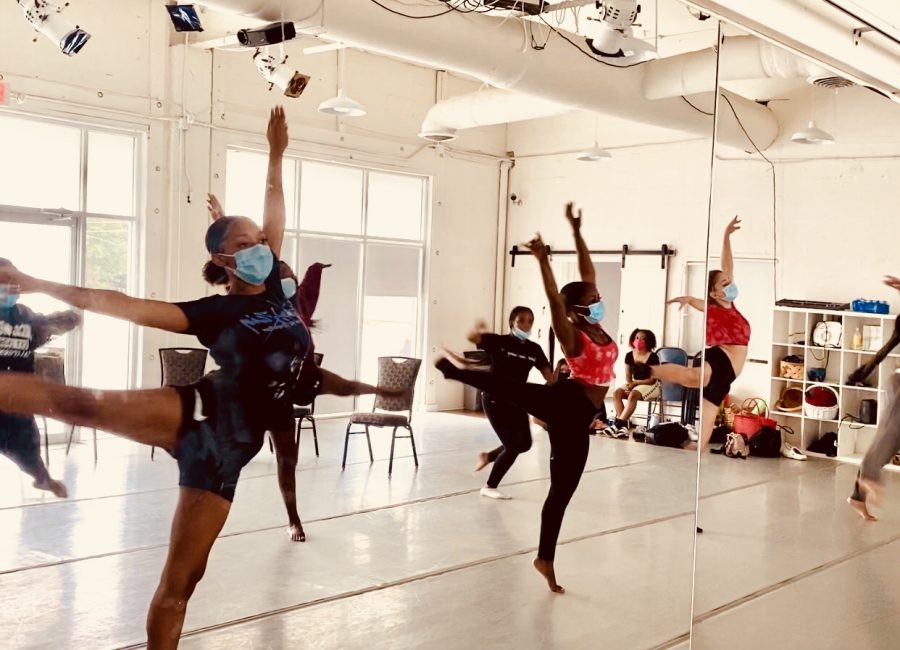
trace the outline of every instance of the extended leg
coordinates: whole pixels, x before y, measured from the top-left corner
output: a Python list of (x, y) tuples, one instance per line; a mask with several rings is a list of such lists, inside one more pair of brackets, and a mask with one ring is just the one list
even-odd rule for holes
[(70, 424), (103, 430), (146, 444), (170, 449), (175, 446), (182, 417), (181, 397), (174, 388), (124, 391), (89, 390), (44, 381), (34, 376), (20, 373), (0, 373), (0, 411), (23, 415), (40, 415), (53, 418)]

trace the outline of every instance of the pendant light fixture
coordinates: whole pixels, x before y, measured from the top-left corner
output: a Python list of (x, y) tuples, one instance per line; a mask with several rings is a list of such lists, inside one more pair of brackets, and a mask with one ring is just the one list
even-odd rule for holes
[(335, 97), (326, 100), (320, 103), (318, 110), (321, 113), (338, 117), (358, 117), (366, 115), (367, 111), (361, 103), (344, 94), (345, 50), (340, 50), (337, 55), (338, 57), (338, 93)]
[(598, 119), (595, 114), (594, 121), (594, 137), (593, 146), (577, 153), (576, 159), (580, 161), (591, 162), (596, 162), (610, 160), (613, 156), (606, 150), (598, 146), (597, 129)]
[(813, 107), (813, 87), (810, 83), (809, 98), (809, 108), (811, 118), (806, 127), (793, 133), (791, 137), (792, 142), (808, 145), (833, 145), (836, 141), (831, 134), (816, 126), (814, 119), (812, 119)]

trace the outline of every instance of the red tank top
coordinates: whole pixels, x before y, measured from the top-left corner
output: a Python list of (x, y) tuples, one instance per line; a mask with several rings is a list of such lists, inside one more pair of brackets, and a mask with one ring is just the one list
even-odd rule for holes
[(582, 331), (578, 330), (582, 340), (582, 351), (580, 355), (574, 356), (565, 355), (573, 378), (587, 385), (603, 385), (611, 382), (615, 376), (613, 368), (619, 353), (616, 343), (612, 339), (608, 345), (600, 345), (596, 343), (586, 334)]
[(710, 300), (708, 304), (706, 324), (706, 346), (711, 347), (721, 345), (734, 345), (745, 346), (749, 344), (751, 329), (748, 321), (732, 303), (731, 308), (724, 308), (714, 301)]

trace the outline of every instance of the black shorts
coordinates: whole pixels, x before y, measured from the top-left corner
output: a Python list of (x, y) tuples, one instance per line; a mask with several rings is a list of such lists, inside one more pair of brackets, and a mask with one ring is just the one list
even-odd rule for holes
[(179, 485), (208, 491), (218, 495), (231, 502), (234, 497), (236, 486), (243, 467), (251, 461), (263, 446), (263, 435), (256, 435), (252, 441), (242, 441), (221, 433), (216, 428), (216, 406), (215, 393), (210, 383), (202, 381), (196, 384), (177, 388), (182, 404), (182, 422), (176, 446), (173, 450), (167, 450), (177, 461), (179, 469)]
[(304, 362), (299, 375), (292, 397), (293, 403), (302, 406), (306, 406), (310, 405), (318, 394), (321, 387), (322, 379), (322, 372), (319, 366), (314, 363), (311, 354)]
[(704, 399), (717, 406), (721, 405), (731, 389), (732, 384), (736, 379), (736, 375), (729, 357), (719, 346), (707, 348), (705, 354), (705, 361), (710, 365), (710, 375), (708, 384), (703, 390)]
[(0, 413), (0, 453), (8, 457), (21, 469), (31, 475), (45, 468), (40, 453), (40, 437), (36, 422), (34, 417)]

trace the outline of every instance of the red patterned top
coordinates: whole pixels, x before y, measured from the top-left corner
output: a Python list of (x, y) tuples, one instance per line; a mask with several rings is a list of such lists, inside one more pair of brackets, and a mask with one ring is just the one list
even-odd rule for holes
[(578, 330), (582, 338), (582, 351), (580, 355), (573, 357), (565, 354), (573, 378), (587, 385), (602, 385), (610, 383), (615, 377), (613, 367), (618, 357), (619, 352), (618, 347), (612, 338), (607, 345), (600, 345), (596, 343), (586, 334), (582, 331)]
[(711, 347), (721, 345), (729, 345), (748, 346), (751, 332), (750, 324), (732, 302), (731, 308), (724, 308), (714, 301), (710, 300), (708, 306), (706, 324), (706, 346)]

